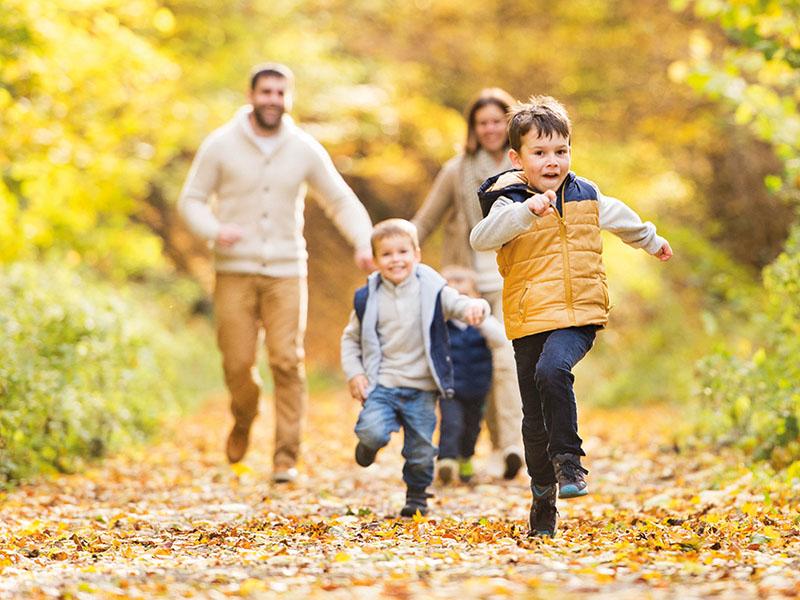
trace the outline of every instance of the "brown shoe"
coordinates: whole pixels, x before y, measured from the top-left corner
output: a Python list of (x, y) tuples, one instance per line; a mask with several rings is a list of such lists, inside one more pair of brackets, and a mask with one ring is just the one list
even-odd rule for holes
[(228, 437), (226, 445), (226, 451), (227, 457), (230, 463), (235, 463), (242, 460), (248, 448), (250, 425), (244, 426), (235, 423)]

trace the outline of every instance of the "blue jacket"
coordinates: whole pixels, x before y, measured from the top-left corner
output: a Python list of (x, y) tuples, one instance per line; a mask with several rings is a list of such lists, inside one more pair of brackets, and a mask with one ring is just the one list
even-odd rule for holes
[(456, 398), (483, 400), (491, 388), (493, 367), (492, 354), (482, 334), (477, 328), (470, 326), (461, 328), (451, 320), (447, 321), (449, 335), (454, 374), (454, 387)]
[[(454, 393), (454, 380), (449, 338), (441, 300), (441, 292), (447, 281), (433, 269), (423, 264), (418, 264), (415, 269), (415, 275), (419, 280), (422, 324), (426, 358), (432, 375), (441, 394), (447, 397), (452, 397)], [(361, 325), (361, 340), (362, 362), (370, 385), (369, 394), (377, 383), (382, 353), (377, 331), (378, 319), (378, 305), (375, 293), (381, 282), (380, 274), (376, 272), (369, 276), (367, 284), (354, 293), (354, 309)]]

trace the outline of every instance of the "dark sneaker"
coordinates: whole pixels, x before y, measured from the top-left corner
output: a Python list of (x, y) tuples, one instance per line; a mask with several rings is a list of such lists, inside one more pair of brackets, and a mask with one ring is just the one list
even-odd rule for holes
[(543, 536), (554, 537), (556, 532), (558, 512), (556, 508), (556, 483), (547, 486), (541, 487), (532, 484), (532, 503), (529, 520), (530, 529), (529, 534), (530, 537), (536, 537)]
[(226, 454), (230, 463), (236, 463), (242, 460), (248, 448), (249, 440), (250, 425), (246, 426), (235, 424), (229, 434), (226, 444)]
[(356, 447), (355, 452), (355, 459), (358, 464), (363, 467), (368, 467), (373, 463), (377, 454), (377, 450), (374, 450), (359, 442)]
[(588, 488), (584, 476), (590, 472), (580, 465), (580, 456), (572, 454), (558, 454), (553, 459), (553, 463), (559, 486), (558, 498), (571, 498), (583, 496), (588, 494)]
[(431, 494), (427, 493), (425, 489), (420, 490), (408, 488), (407, 490), (405, 506), (402, 508), (400, 513), (402, 517), (412, 517), (418, 513), (423, 516), (428, 513), (428, 508), (427, 499), (434, 496)]
[(439, 459), (437, 463), (438, 477), (439, 481), (444, 485), (448, 485), (454, 482), (459, 468), (458, 462), (452, 458), (445, 458), (443, 459)]
[(506, 480), (513, 480), (516, 476), (523, 464), (523, 459), (520, 452), (514, 449), (509, 449), (504, 454), (504, 469), (503, 478)]

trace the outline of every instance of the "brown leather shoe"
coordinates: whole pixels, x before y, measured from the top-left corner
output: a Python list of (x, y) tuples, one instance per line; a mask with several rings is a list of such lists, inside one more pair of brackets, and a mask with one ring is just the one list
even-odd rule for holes
[(235, 463), (242, 460), (248, 448), (250, 425), (244, 426), (235, 423), (228, 437), (226, 445), (226, 451), (227, 457), (230, 463)]

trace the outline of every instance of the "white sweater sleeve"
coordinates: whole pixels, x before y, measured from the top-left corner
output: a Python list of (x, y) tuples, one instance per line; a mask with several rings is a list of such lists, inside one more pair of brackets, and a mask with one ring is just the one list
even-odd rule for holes
[(598, 189), (599, 217), (600, 227), (615, 234), (626, 243), (636, 248), (641, 248), (650, 254), (656, 254), (666, 241), (657, 234), (655, 225), (650, 222), (643, 222), (636, 212), (618, 199), (603, 195)]
[(501, 196), (492, 206), (488, 215), (474, 226), (470, 234), (470, 244), (475, 251), (486, 251), (497, 250), (519, 235), (529, 230), (538, 217), (528, 209), (525, 203), (516, 202)]
[(179, 212), (193, 233), (207, 240), (215, 240), (219, 233), (220, 223), (213, 213), (209, 204), (210, 197), (216, 190), (219, 178), (219, 164), (216, 153), (213, 137), (206, 139), (200, 147), (193, 161), (178, 203)]
[(369, 215), (363, 205), (335, 168), (327, 151), (316, 140), (308, 139), (309, 143), (312, 165), (308, 175), (308, 181), (311, 187), (316, 193), (315, 197), (327, 215), (334, 223), (345, 238), (357, 249), (369, 247), (372, 225)]

